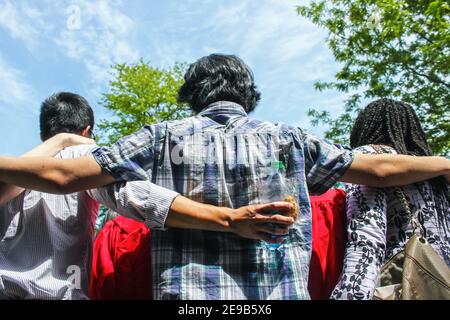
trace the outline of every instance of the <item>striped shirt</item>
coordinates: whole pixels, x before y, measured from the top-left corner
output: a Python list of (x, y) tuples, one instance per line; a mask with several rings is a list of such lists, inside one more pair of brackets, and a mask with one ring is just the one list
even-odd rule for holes
[(288, 195), (296, 197), (300, 207), (299, 217), (284, 243), (276, 248), (264, 242), (245, 239), (229, 233), (173, 229), (152, 232), (153, 296), (157, 299), (308, 299), (307, 282), (311, 248), (311, 213), (308, 191), (319, 193), (326, 191), (343, 175), (353, 160), (353, 151), (319, 140), (298, 128), (286, 125), (259, 121), (248, 118), (243, 108), (233, 102), (218, 102), (209, 106), (197, 116), (148, 126), (108, 147), (104, 147), (94, 150), (93, 154), (99, 164), (118, 181), (148, 179), (159, 185), (178, 192), (196, 201), (235, 208), (250, 204), (281, 200)]
[[(100, 203), (116, 211), (125, 216), (146, 222), (149, 227), (162, 228), (170, 206), (177, 193), (163, 189), (144, 180), (131, 183), (121, 183), (93, 190), (65, 195), (57, 195), (27, 190), (0, 208), (0, 298), (19, 299), (88, 299), (88, 282), (90, 274), (90, 261), (93, 238), (94, 225)], [(63, 158), (73, 158), (89, 155), (94, 146), (86, 145), (64, 149), (57, 157)]]

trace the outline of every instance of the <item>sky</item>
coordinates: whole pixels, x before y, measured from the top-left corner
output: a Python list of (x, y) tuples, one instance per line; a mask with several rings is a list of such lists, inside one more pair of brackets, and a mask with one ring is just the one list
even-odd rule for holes
[(331, 80), (339, 67), (326, 44), (326, 32), (296, 14), (296, 6), (306, 2), (302, 0), (146, 0), (109, 1), (77, 0), (68, 1), (32, 0), (0, 0), (0, 116), (2, 120), (0, 128), (0, 154), (17, 156), (39, 144), (39, 110), (41, 102), (51, 94), (60, 91), (71, 91), (86, 97), (94, 109), (97, 121), (111, 116), (110, 112), (98, 105), (102, 94), (108, 91), (108, 83), (113, 77), (110, 66), (117, 63), (133, 63), (142, 58), (153, 66), (167, 68), (178, 62), (192, 63), (200, 57), (214, 53), (237, 54), (253, 69), (256, 84), (262, 94), (262, 99), (252, 116), (258, 119), (297, 125), (319, 136), (323, 136), (324, 127), (311, 127), (306, 113), (309, 108), (330, 111), (333, 116), (343, 110), (345, 95), (336, 91), (317, 92), (313, 86), (313, 82)]

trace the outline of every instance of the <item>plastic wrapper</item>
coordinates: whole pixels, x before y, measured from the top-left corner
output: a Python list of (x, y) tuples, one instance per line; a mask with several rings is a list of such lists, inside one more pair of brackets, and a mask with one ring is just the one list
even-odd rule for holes
[[(283, 201), (289, 202), (293, 204), (293, 209), (287, 214), (297, 220), (299, 211), (298, 198), (298, 186), (288, 178), (286, 176), (284, 166), (282, 162), (275, 162), (261, 181), (257, 187), (260, 202), (265, 203)], [(286, 238), (287, 234), (285, 235), (272, 235), (273, 238), (283, 237)], [(271, 215), (280, 213), (274, 211), (274, 212), (267, 213)], [(270, 223), (270, 227), (277, 227), (274, 223)]]

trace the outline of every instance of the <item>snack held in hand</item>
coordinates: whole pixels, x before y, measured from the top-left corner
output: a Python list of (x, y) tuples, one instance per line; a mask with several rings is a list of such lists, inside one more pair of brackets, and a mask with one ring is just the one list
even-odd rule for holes
[(296, 220), (298, 216), (298, 213), (299, 209), (298, 204), (294, 197), (291, 194), (283, 199), (283, 201), (291, 203), (293, 206), (293, 207), (290, 211), (288, 215)]

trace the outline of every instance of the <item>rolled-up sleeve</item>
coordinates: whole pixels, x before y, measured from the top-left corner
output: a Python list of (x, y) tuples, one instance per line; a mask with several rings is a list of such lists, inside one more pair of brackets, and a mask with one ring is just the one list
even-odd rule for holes
[(335, 185), (351, 165), (354, 158), (354, 152), (348, 147), (330, 143), (324, 140), (319, 139), (308, 133), (304, 132), (302, 133), (304, 146), (305, 168), (308, 189), (311, 194), (322, 194)]
[(93, 199), (122, 215), (145, 223), (149, 228), (163, 230), (172, 203), (178, 193), (158, 186), (148, 181), (135, 181), (131, 182), (120, 182), (101, 188), (90, 190), (87, 192)]
[(116, 143), (108, 147), (98, 147), (91, 152), (93, 156), (102, 169), (109, 173), (116, 181), (151, 180), (151, 173), (153, 168), (155, 156), (154, 144), (155, 138), (153, 126), (146, 126), (138, 131), (117, 141)]

